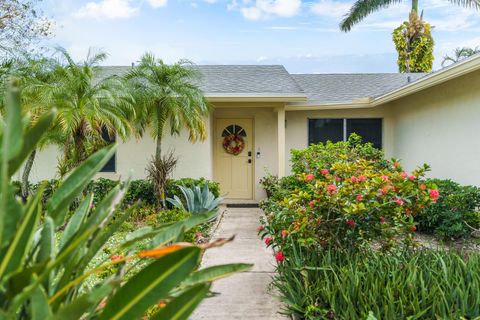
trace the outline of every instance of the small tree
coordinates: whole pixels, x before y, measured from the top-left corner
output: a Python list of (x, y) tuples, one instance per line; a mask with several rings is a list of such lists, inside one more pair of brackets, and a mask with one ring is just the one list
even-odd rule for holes
[[(171, 135), (177, 135), (185, 128), (188, 132), (190, 141), (204, 140), (206, 136), (206, 118), (212, 109), (198, 86), (199, 74), (189, 61), (181, 61), (171, 65), (166, 64), (161, 60), (157, 60), (153, 54), (147, 53), (141, 59), (139, 65), (131, 70), (126, 76), (131, 84), (140, 107), (138, 117), (141, 128), (149, 129), (156, 142), (156, 149), (152, 164), (149, 168), (149, 176), (157, 177), (152, 182), (164, 181), (166, 177), (159, 179), (159, 172), (155, 173), (151, 170), (166, 167), (159, 164), (164, 161), (162, 157), (162, 141), (168, 125)], [(163, 186), (157, 184), (156, 189), (160, 192), (159, 196), (163, 201)]]
[(461, 48), (456, 48), (453, 56), (447, 55), (444, 56), (442, 63), (442, 67), (445, 67), (451, 64), (453, 64), (461, 61), (469, 57), (478, 53), (480, 53), (480, 47), (471, 48), (467, 47), (463, 47)]

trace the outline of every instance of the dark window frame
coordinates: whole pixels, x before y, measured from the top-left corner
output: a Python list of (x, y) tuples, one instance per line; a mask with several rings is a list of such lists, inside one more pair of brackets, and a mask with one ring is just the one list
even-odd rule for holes
[(347, 117), (349, 118), (343, 117), (317, 117), (313, 118), (308, 117), (307, 120), (307, 146), (312, 144), (310, 137), (310, 125), (312, 120), (343, 120), (343, 129), (342, 127), (343, 139), (339, 141), (346, 141), (348, 138), (348, 120), (380, 120), (380, 130), (381, 130), (380, 134), (381, 138), (380, 145), (380, 149), (384, 149), (385, 136), (384, 119), (383, 117)]

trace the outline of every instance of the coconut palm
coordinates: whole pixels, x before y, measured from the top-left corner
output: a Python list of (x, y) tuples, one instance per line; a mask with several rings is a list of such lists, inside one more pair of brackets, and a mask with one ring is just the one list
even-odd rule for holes
[(454, 56), (453, 57), (449, 55), (445, 55), (442, 62), (442, 67), (445, 67), (450, 64), (456, 63), (465, 59), (475, 54), (480, 53), (480, 49), (479, 47), (471, 48), (465, 47), (461, 47), (463, 48), (456, 48), (454, 52)]
[(139, 114), (140, 124), (144, 130), (149, 130), (156, 142), (156, 151), (151, 163), (148, 168), (149, 176), (155, 186), (157, 192), (164, 204), (164, 187), (163, 182), (173, 169), (174, 165), (170, 166), (169, 163), (176, 163), (170, 154), (162, 159), (162, 141), (168, 127), (171, 135), (178, 135), (185, 128), (188, 132), (190, 141), (204, 140), (206, 136), (206, 117), (210, 114), (211, 108), (199, 87), (199, 73), (190, 62), (183, 60), (171, 65), (166, 64), (161, 59), (156, 59), (153, 54), (148, 53), (143, 55), (138, 66), (129, 71), (126, 76), (135, 92), (140, 106), (141, 114)]
[(96, 53), (90, 50), (86, 60), (80, 63), (75, 62), (65, 49), (58, 49), (60, 56), (58, 64), (54, 71), (55, 82), (48, 84), (49, 89), (44, 96), (45, 103), (57, 108), (57, 118), (54, 124), (52, 138), (56, 144), (63, 146), (63, 158), (59, 166), (61, 176), (77, 165), (105, 144), (102, 134), (105, 130), (110, 137), (117, 136), (124, 140), (135, 130), (132, 121), (135, 115), (135, 106), (133, 97), (127, 88), (123, 79), (117, 76), (103, 77), (99, 65), (108, 56), (102, 52)]

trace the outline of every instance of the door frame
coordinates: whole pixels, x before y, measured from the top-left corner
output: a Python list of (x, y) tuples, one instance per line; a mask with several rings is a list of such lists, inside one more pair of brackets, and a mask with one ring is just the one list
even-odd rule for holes
[[(216, 174), (218, 147), (216, 133), (217, 135), (217, 119), (229, 119), (233, 120), (238, 119), (247, 119), (252, 121), (251, 145), (252, 147), (252, 168), (251, 173), (252, 177), (252, 190), (251, 194), (249, 198), (235, 200), (255, 200), (255, 190), (256, 182), (255, 184), (256, 170), (256, 163), (255, 140), (255, 117), (252, 115), (248, 115), (231, 114), (227, 115), (214, 115), (213, 120), (213, 136), (214, 140), (213, 153), (213, 180), (216, 181)], [(229, 199), (227, 194), (226, 199)]]

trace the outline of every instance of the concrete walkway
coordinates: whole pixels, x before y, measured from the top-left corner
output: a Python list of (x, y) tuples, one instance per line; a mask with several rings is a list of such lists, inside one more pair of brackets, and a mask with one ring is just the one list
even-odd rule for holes
[(212, 291), (220, 294), (214, 297), (205, 299), (190, 319), (196, 320), (205, 319), (205, 320), (216, 319), (222, 320), (237, 319), (255, 320), (286, 319), (277, 313), (282, 308), (277, 299), (268, 293), (268, 289), (274, 269), (275, 261), (271, 250), (266, 248), (263, 242), (257, 235), (257, 230), (262, 210), (255, 208), (228, 208), (212, 238), (225, 238), (235, 234), (236, 238), (233, 242), (221, 247), (207, 250), (202, 261), (202, 268), (214, 265), (232, 263), (251, 263), (255, 266), (249, 271), (231, 276), (214, 282)]

